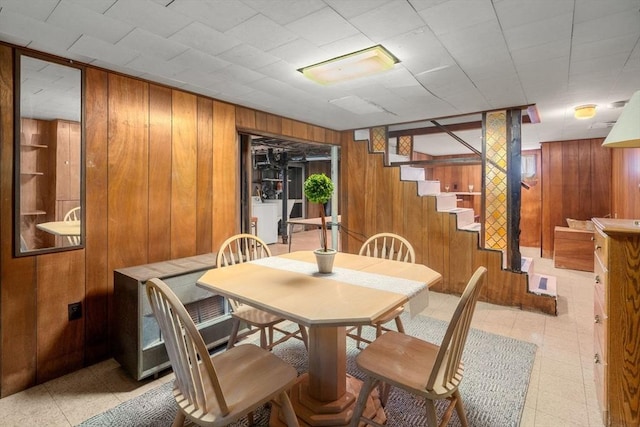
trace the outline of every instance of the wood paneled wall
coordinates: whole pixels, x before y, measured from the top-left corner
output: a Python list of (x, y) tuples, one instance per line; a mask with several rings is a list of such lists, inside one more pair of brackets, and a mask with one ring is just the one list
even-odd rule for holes
[(365, 239), (373, 234), (384, 231), (400, 234), (408, 239), (416, 251), (416, 260), (443, 274), (443, 281), (433, 289), (449, 293), (460, 294), (475, 269), (482, 264), (490, 270), (488, 284), (483, 291), (483, 300), (495, 303), (555, 314), (555, 299), (527, 293), (527, 275), (501, 270), (501, 252), (482, 249), (478, 246), (479, 233), (457, 230), (455, 214), (436, 211), (436, 198), (432, 196), (421, 197), (417, 195), (417, 186), (415, 182), (400, 181), (400, 168), (383, 166), (383, 154), (370, 154), (366, 142), (353, 140), (353, 132), (344, 132), (341, 152), (342, 220), (342, 247), (344, 251), (356, 253)]
[(613, 218), (630, 219), (636, 219), (640, 218), (640, 148), (616, 148), (610, 149), (612, 156), (612, 169), (613, 173), (612, 182), (612, 208), (611, 212)]
[(554, 226), (567, 226), (566, 218), (585, 220), (595, 217), (602, 217), (611, 213), (611, 150), (601, 146), (603, 138), (593, 139), (547, 142), (542, 144), (542, 257), (553, 258), (554, 236)]
[(541, 242), (542, 189), (541, 172), (542, 168), (541, 161), (541, 150), (524, 150), (521, 155), (531, 155), (535, 156), (536, 162), (536, 175), (534, 179), (529, 180), (528, 184), (531, 188), (527, 189), (521, 187), (521, 195), (520, 246), (541, 248)]
[[(0, 230), (0, 397), (6, 396), (111, 356), (109, 342), (112, 322), (113, 269), (216, 251), (223, 240), (240, 230), (240, 149), (237, 136), (236, 121), (245, 130), (286, 136), (298, 140), (339, 143), (340, 134), (334, 131), (233, 105), (91, 67), (85, 69), (85, 140), (86, 240), (84, 249), (18, 258), (13, 257), (13, 55), (11, 46), (0, 44)], [(68, 322), (68, 304), (79, 301), (83, 304), (83, 318)]]

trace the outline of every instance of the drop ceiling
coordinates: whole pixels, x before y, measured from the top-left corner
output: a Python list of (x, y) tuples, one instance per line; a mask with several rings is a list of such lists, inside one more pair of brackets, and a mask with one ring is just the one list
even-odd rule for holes
[[(606, 106), (627, 99), (640, 88), (640, 0), (472, 0), (0, 0), (0, 40), (230, 102), (337, 130), (356, 129), (379, 125), (391, 125), (520, 105), (536, 104), (542, 123), (523, 125), (523, 148), (535, 148), (545, 141), (605, 137), (622, 110)], [(390, 72), (325, 87), (308, 80), (296, 69), (380, 43), (401, 60)], [(594, 119), (579, 121), (573, 117), (573, 107), (590, 103), (599, 105)], [(477, 131), (463, 137), (474, 141), (480, 135)], [(460, 145), (449, 137), (440, 144)], [(416, 138), (416, 149), (420, 149), (421, 138)]]

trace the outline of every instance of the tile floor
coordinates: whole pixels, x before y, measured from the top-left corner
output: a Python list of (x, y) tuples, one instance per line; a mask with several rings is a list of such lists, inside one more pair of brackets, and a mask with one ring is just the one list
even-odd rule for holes
[[(532, 342), (539, 345), (521, 423), (522, 427), (602, 426), (594, 388), (592, 367), (593, 361), (593, 326), (592, 273), (555, 269), (551, 260), (537, 258), (538, 249), (522, 248), (523, 255), (534, 258), (536, 272), (554, 275), (558, 278), (558, 317), (553, 317), (485, 303), (478, 303), (472, 326), (491, 332)], [(169, 372), (157, 379), (135, 382), (121, 369), (116, 361), (110, 359), (105, 361), (0, 400), (0, 426), (72, 426), (173, 378)], [(457, 297), (431, 292), (430, 304), (423, 314), (448, 320), (457, 302)], [(315, 248), (318, 242), (317, 231), (296, 233), (292, 242), (292, 250)], [(274, 254), (287, 252), (287, 245), (270, 245)]]

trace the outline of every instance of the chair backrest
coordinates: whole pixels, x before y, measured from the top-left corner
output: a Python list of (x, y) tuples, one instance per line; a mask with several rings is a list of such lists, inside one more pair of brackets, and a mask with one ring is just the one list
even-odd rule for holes
[(226, 266), (272, 256), (266, 243), (258, 237), (252, 234), (239, 234), (231, 237), (222, 243), (218, 252), (216, 264), (218, 268)]
[[(197, 410), (202, 410), (205, 414), (217, 406), (222, 415), (227, 415), (229, 410), (222, 391), (215, 368), (211, 360), (204, 341), (187, 311), (181, 302), (170, 288), (160, 279), (155, 278), (147, 281), (146, 291), (153, 313), (160, 328), (165, 345), (175, 376), (175, 384), (185, 398)], [(214, 396), (207, 396), (206, 390), (212, 389)]]
[(404, 238), (398, 235), (391, 233), (379, 233), (372, 236), (364, 242), (360, 249), (359, 254), (373, 257), (415, 263), (415, 251), (411, 244)]
[(447, 384), (451, 383), (454, 377), (457, 375), (468, 333), (478, 297), (487, 271), (486, 267), (478, 267), (470, 279), (459, 301), (440, 346), (431, 375), (426, 386), (427, 391), (442, 387), (447, 388)]
[(70, 209), (65, 215), (63, 221), (75, 221), (80, 220), (80, 213), (81, 207), (77, 207)]
[[(81, 219), (81, 207), (76, 207), (69, 210), (64, 216), (63, 221), (77, 221)], [(70, 235), (66, 236), (67, 240), (70, 245), (80, 245), (80, 235)]]

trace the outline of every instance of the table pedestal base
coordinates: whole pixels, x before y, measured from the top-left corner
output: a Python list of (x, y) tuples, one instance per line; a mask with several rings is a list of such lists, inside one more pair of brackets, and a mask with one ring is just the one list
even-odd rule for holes
[[(318, 401), (308, 394), (309, 381), (308, 374), (304, 374), (299, 377), (298, 381), (292, 388), (290, 395), (291, 401), (301, 427), (323, 426), (342, 427), (348, 427), (353, 413), (354, 406), (362, 385), (361, 381), (349, 375), (345, 378), (347, 382), (346, 393), (336, 401), (324, 402)], [(386, 424), (386, 417), (376, 390), (368, 397), (364, 415), (381, 424)], [(273, 427), (286, 427), (283, 414), (278, 403), (273, 401), (269, 425)], [(361, 422), (361, 426), (366, 425)]]

